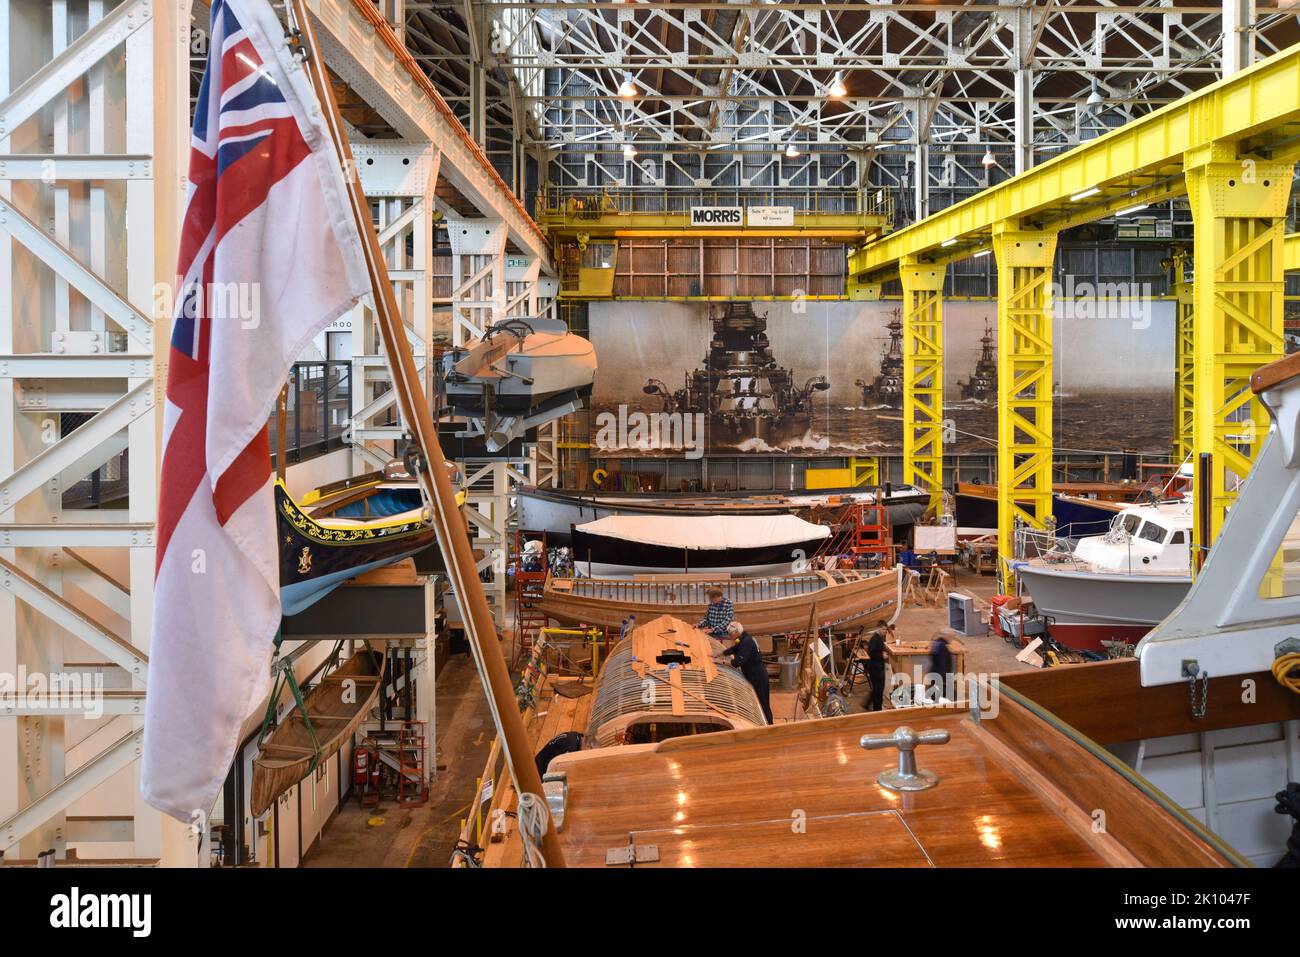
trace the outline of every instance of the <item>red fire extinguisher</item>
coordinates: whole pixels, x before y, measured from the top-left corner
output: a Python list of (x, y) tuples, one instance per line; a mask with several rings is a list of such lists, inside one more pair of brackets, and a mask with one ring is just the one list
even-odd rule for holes
[(357, 792), (360, 806), (376, 806), (379, 800), (380, 766), (376, 752), (371, 746), (364, 744), (354, 748), (353, 763), (353, 785)]

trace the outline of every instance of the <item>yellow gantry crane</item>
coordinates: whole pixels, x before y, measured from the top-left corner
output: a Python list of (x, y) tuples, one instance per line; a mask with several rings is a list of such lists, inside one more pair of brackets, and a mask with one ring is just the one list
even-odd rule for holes
[(1017, 519), (1043, 529), (1052, 515), (1052, 267), (1059, 231), (1177, 195), (1188, 195), (1194, 224), (1193, 275), (1179, 309), (1179, 363), (1175, 446), (1196, 459), (1198, 489), (1209, 489), (1210, 507), (1194, 533), (1198, 546), (1209, 547), (1266, 433), (1266, 414), (1249, 389), (1250, 372), (1283, 354), (1283, 230), (1294, 165), (1300, 154), (1300, 47), (1293, 47), (886, 237), (861, 246), (849, 256), (850, 295), (861, 299), (879, 295), (880, 283), (897, 275), (903, 284), (905, 341), (904, 450), (906, 475), (937, 497), (941, 490), (942, 394), (942, 279), (948, 263), (973, 256), (993, 254), (998, 275), (998, 492), (999, 551), (1007, 573)]

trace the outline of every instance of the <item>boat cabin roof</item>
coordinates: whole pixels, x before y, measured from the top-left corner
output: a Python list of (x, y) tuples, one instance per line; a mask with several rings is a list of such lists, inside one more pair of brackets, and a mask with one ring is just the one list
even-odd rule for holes
[(1160, 503), (1156, 505), (1131, 506), (1123, 509), (1119, 514), (1120, 521), (1127, 516), (1135, 516), (1145, 521), (1150, 521), (1167, 529), (1174, 530), (1184, 529), (1191, 530), (1194, 520), (1189, 503)]

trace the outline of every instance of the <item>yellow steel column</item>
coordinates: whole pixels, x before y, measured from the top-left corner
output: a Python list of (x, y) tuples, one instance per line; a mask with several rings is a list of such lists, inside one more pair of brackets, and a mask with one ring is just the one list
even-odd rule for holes
[(922, 263), (911, 257), (904, 257), (899, 266), (903, 295), (903, 350), (904, 354), (903, 401), (903, 456), (904, 482), (929, 491), (929, 508), (937, 517), (942, 511), (943, 467), (943, 368), (944, 346), (942, 318), (942, 296), (946, 266), (942, 264)]
[(1053, 306), (1051, 284), (1057, 233), (1019, 229), (1013, 220), (994, 224), (991, 246), (996, 259), (998, 283), (998, 522), (999, 571), (1005, 588), (1010, 586), (1009, 562), (1013, 555), (1015, 521), (1019, 519), (1035, 527), (1044, 528), (1052, 512), (1053, 427), (1052, 422), (1053, 360)]
[(1175, 300), (1176, 315), (1173, 459), (1176, 465), (1186, 460), (1193, 450), (1195, 349), (1194, 342), (1194, 299), (1193, 284), (1187, 280), (1185, 271), (1186, 259), (1184, 252), (1174, 254), (1171, 266), (1172, 276), (1171, 291)]
[[(1192, 451), (1196, 454), (1197, 490), (1209, 487), (1211, 502), (1207, 513), (1198, 500), (1194, 540), (1203, 550), (1212, 544), (1241, 482), (1245, 478), (1268, 430), (1268, 417), (1262, 405), (1253, 399), (1248, 378), (1258, 367), (1283, 356), (1284, 231), (1286, 207), (1293, 174), (1292, 164), (1267, 162), (1239, 156), (1234, 144), (1214, 142), (1186, 153), (1185, 172), (1193, 219), (1194, 398)], [(1204, 475), (1207, 454), (1210, 475)]]

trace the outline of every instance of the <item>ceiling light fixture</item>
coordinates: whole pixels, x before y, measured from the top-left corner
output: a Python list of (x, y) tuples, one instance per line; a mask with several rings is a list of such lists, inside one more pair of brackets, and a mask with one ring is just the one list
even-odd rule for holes
[(948, 247), (956, 244), (958, 240), (955, 238), (950, 238), (941, 242), (941, 247)]
[(638, 91), (632, 79), (630, 74), (626, 74), (618, 89), (618, 93), (621, 98), (628, 99), (633, 99), (637, 97)]
[(1129, 215), (1148, 208), (1150, 204), (1140, 204), (1116, 212), (1114, 215), (1117, 217)]
[(836, 74), (828, 88), (828, 96), (832, 98), (841, 98), (847, 95), (847, 89), (840, 74)]
[(1070, 196), (1070, 202), (1077, 202), (1098, 194), (1102, 191), (1099, 187), (1092, 187)]
[(973, 258), (979, 258), (990, 254), (991, 250), (986, 248), (975, 252), (973, 255)]
[(998, 164), (991, 150), (987, 150), (981, 159), (981, 163), (985, 168), (990, 168)]
[(637, 154), (634, 145), (630, 142), (624, 144), (622, 151), (624, 158), (629, 159), (633, 158)]
[(797, 145), (793, 141), (787, 145), (784, 154), (787, 158), (796, 158), (800, 155), (800, 151)]

